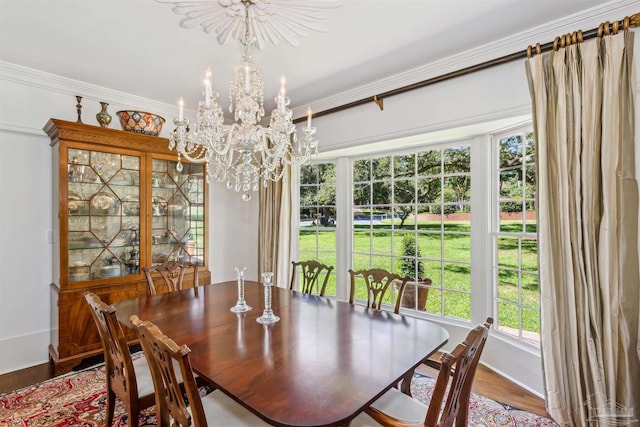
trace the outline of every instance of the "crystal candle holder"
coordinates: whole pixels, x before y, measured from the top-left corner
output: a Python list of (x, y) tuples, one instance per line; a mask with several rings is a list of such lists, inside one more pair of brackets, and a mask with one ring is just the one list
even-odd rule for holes
[(238, 290), (238, 299), (236, 305), (229, 310), (236, 313), (240, 313), (248, 311), (252, 309), (252, 307), (248, 305), (245, 300), (244, 291), (245, 278), (244, 274), (246, 267), (236, 267), (235, 269), (237, 274)]
[(273, 274), (272, 272), (268, 272), (262, 274), (264, 285), (264, 299), (265, 307), (262, 315), (256, 319), (258, 323), (265, 324), (270, 324), (278, 322), (280, 318), (274, 314), (271, 307), (272, 293), (272, 283), (271, 283)]

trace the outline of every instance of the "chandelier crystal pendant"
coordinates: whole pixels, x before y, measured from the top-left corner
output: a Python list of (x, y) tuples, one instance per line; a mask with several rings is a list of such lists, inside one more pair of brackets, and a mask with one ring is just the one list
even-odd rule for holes
[(298, 135), (289, 106), (290, 100), (285, 91), (285, 81), (283, 76), (279, 93), (275, 98), (276, 107), (271, 113), (269, 126), (265, 127), (260, 124), (264, 114), (264, 83), (261, 71), (251, 60), (251, 50), (257, 40), (251, 34), (249, 12), (250, 0), (243, 0), (244, 10), (244, 33), (240, 40), (243, 45), (243, 60), (232, 68), (230, 79), (229, 110), (234, 116), (233, 124), (224, 124), (224, 112), (218, 102), (218, 92), (212, 89), (211, 72), (207, 70), (204, 86), (204, 100), (199, 102), (195, 122), (184, 119), (184, 104), (180, 99), (178, 119), (174, 119), (175, 129), (169, 136), (169, 149), (178, 151), (178, 171), (182, 170), (182, 158), (194, 163), (206, 163), (207, 181), (226, 182), (227, 188), (243, 193), (242, 198), (246, 201), (251, 199), (251, 192), (258, 190), (261, 184), (266, 187), (269, 181), (277, 181), (282, 178), (285, 164), (298, 165), (306, 162), (317, 153), (318, 142), (315, 138), (316, 128), (311, 126), (311, 112), (309, 108), (306, 126), (302, 126), (302, 135)]

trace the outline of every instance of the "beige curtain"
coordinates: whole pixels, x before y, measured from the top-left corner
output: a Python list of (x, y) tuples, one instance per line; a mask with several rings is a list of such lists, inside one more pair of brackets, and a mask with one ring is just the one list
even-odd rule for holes
[(290, 273), (291, 201), (290, 174), (290, 167), (286, 164), (282, 179), (276, 182), (270, 181), (266, 187), (260, 186), (258, 241), (258, 277), (262, 282), (262, 272), (274, 272), (273, 283), (282, 287), (287, 287)]
[(633, 62), (633, 33), (626, 32), (616, 35), (609, 35), (535, 56), (527, 60), (526, 67), (534, 109), (534, 122), (537, 145), (539, 254), (541, 305), (541, 345), (548, 413), (561, 425), (582, 426), (640, 425), (640, 364), (639, 329), (640, 283), (638, 259), (638, 187), (635, 171), (635, 72)]

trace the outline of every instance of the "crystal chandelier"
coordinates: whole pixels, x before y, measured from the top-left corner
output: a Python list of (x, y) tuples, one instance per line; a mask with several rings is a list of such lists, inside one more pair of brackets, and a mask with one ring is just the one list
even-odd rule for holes
[(244, 10), (244, 31), (240, 37), (243, 47), (243, 60), (232, 68), (230, 79), (229, 112), (234, 114), (234, 124), (225, 124), (223, 110), (218, 103), (218, 92), (212, 89), (210, 70), (206, 70), (204, 100), (199, 102), (196, 119), (192, 124), (184, 116), (182, 98), (180, 102), (178, 118), (174, 119), (175, 129), (169, 137), (169, 149), (176, 149), (178, 153), (177, 171), (182, 171), (182, 158), (194, 163), (206, 163), (207, 183), (212, 179), (219, 182), (225, 182), (228, 188), (243, 193), (242, 198), (246, 201), (251, 200), (251, 191), (257, 191), (260, 184), (267, 186), (269, 181), (277, 181), (282, 178), (285, 164), (301, 164), (317, 153), (318, 142), (315, 138), (316, 128), (311, 126), (311, 112), (309, 108), (306, 126), (302, 126), (302, 135), (298, 135), (289, 106), (290, 100), (285, 91), (285, 81), (283, 76), (279, 93), (275, 98), (276, 107), (271, 113), (269, 126), (265, 127), (260, 124), (264, 114), (264, 83), (261, 71), (251, 60), (251, 51), (257, 39), (251, 33), (249, 8), (253, 2), (249, 0), (241, 0)]

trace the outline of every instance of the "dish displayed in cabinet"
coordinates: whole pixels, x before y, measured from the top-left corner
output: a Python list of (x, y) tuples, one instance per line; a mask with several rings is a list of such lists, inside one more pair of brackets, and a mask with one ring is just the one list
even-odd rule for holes
[(72, 241), (68, 242), (69, 249), (90, 249), (101, 248), (105, 246), (100, 242), (94, 240), (92, 241)]
[(78, 235), (78, 233), (74, 233), (74, 235), (69, 235), (67, 244), (68, 244), (69, 249), (85, 249), (102, 248), (104, 245), (94, 237), (90, 235)]
[(78, 261), (73, 263), (69, 266), (69, 280), (76, 282), (79, 281), (85, 281), (91, 279), (91, 275), (90, 266), (85, 262)]
[(134, 196), (126, 196), (123, 201), (123, 214), (129, 216), (138, 216), (140, 212), (140, 208), (139, 199)]
[(68, 194), (68, 204), (67, 202), (68, 209), (69, 214), (86, 214), (86, 202), (83, 195), (79, 192), (69, 191)]
[(163, 263), (167, 261), (168, 261), (169, 256), (165, 253), (160, 253), (156, 252), (152, 254), (152, 262), (155, 264)]
[(121, 275), (121, 269), (120, 265), (104, 265), (106, 266), (101, 266), (98, 271), (98, 275), (100, 278), (104, 278), (117, 277)]
[(154, 245), (171, 243), (175, 241), (169, 234), (165, 233), (161, 235), (155, 234), (152, 235), (152, 244)]
[(167, 203), (165, 199), (161, 197), (155, 196), (152, 199), (152, 210), (153, 216), (162, 216), (166, 214), (167, 210)]
[(100, 192), (92, 197), (91, 202), (92, 213), (105, 215), (110, 214), (117, 214), (117, 208), (119, 203), (115, 197), (109, 193), (105, 192)]
[(121, 170), (111, 179), (110, 184), (115, 185), (121, 185), (126, 186), (137, 185), (136, 181), (133, 176), (138, 174), (137, 173), (130, 171), (125, 170)]
[(73, 282), (87, 281), (91, 280), (91, 276), (90, 272), (81, 272), (83, 273), (78, 273), (74, 274), (70, 273), (69, 276), (69, 280)]

